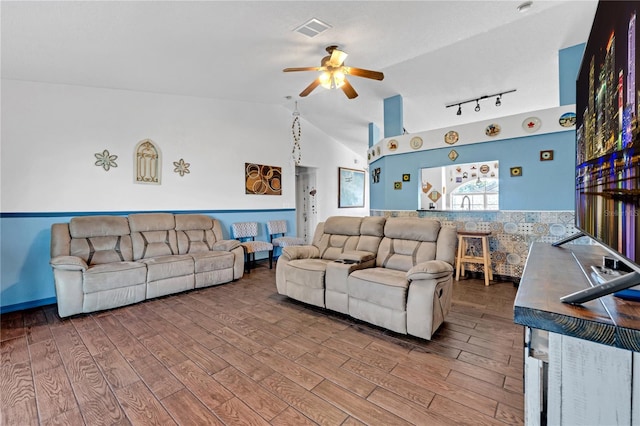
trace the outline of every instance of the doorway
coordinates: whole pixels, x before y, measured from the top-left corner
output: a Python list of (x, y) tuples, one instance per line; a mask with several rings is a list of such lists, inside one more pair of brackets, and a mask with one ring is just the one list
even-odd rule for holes
[(295, 172), (296, 178), (296, 216), (297, 236), (304, 238), (307, 244), (311, 243), (317, 223), (317, 206), (316, 179), (316, 168), (312, 167), (296, 166)]

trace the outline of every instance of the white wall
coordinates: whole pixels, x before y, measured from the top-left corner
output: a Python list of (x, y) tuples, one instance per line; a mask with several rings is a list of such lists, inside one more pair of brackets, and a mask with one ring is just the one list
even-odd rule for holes
[[(241, 210), (295, 208), (295, 178), (292, 158), (291, 113), (281, 106), (128, 91), (10, 80), (2, 80), (2, 115), (1, 202), (2, 212), (56, 212), (180, 210)], [(318, 167), (318, 216), (320, 220), (335, 214), (362, 215), (369, 212), (368, 194), (364, 209), (337, 209), (337, 170), (339, 166), (357, 168), (366, 165), (363, 156), (354, 153), (309, 124), (302, 116), (302, 165)], [(244, 165), (245, 161), (283, 167), (283, 196), (244, 195)], [(160, 147), (162, 156), (162, 185), (133, 184), (133, 155), (135, 144), (148, 137)], [(117, 167), (107, 172), (95, 165), (95, 154), (105, 149), (118, 156)], [(191, 164), (190, 173), (181, 178), (174, 170), (173, 162), (181, 158)]]

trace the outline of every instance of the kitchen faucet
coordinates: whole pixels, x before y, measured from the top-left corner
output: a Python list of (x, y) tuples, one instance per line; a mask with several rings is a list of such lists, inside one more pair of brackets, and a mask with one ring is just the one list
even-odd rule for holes
[(468, 203), (468, 210), (471, 210), (471, 206), (470, 197), (466, 195), (462, 198), (461, 209), (464, 209), (465, 205), (465, 201), (469, 202)]

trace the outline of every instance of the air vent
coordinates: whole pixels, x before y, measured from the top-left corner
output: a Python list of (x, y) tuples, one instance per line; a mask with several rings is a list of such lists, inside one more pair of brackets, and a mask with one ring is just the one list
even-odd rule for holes
[(295, 31), (311, 38), (325, 31), (332, 26), (315, 18), (313, 18), (308, 21), (295, 29)]

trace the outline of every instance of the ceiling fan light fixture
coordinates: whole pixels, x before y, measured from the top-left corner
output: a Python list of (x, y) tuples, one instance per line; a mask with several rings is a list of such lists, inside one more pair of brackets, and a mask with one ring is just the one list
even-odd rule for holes
[(320, 83), (324, 88), (329, 89), (336, 89), (342, 87), (345, 83), (345, 74), (340, 70), (335, 70), (333, 71), (326, 71), (321, 74), (319, 78), (320, 79)]

